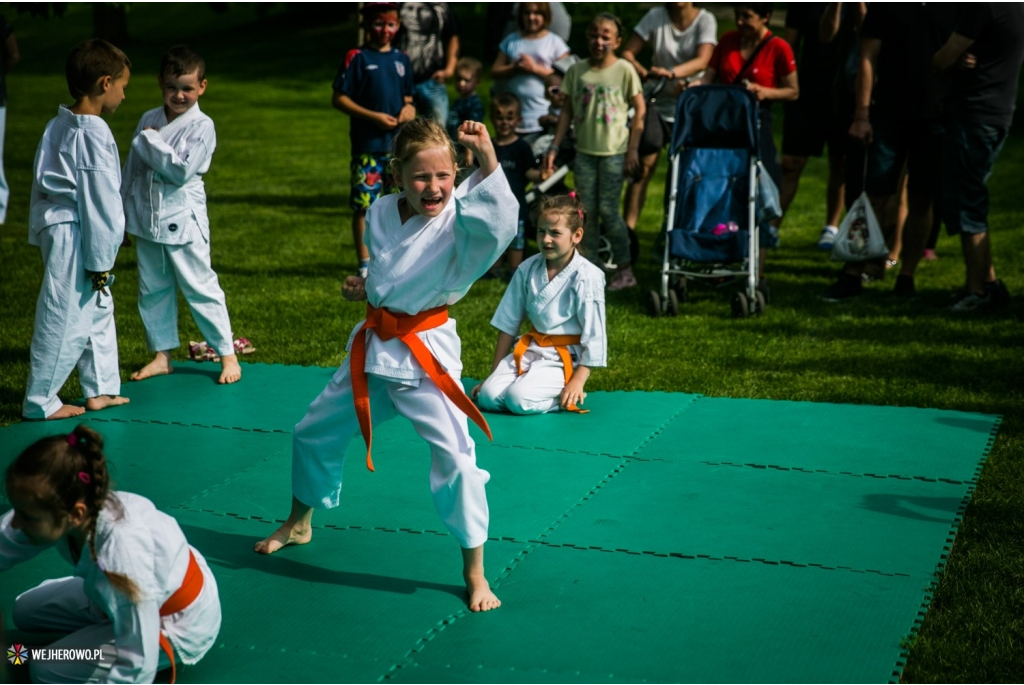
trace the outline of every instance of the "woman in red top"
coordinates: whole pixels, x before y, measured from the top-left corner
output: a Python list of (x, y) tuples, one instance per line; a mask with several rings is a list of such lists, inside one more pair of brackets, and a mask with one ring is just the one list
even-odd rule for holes
[(798, 100), (799, 90), (794, 55), (788, 43), (772, 34), (768, 27), (773, 7), (773, 3), (751, 3), (735, 5), (735, 18), (737, 30), (724, 34), (715, 49), (708, 67), (701, 79), (702, 83), (744, 84), (760, 101), (761, 138), (760, 143), (761, 160), (777, 187), (781, 187), (781, 167), (773, 138), (771, 107), (773, 101)]

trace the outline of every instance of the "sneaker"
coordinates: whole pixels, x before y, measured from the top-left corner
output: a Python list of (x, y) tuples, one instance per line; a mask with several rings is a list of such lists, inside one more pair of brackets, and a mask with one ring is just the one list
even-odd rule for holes
[(950, 307), (950, 311), (958, 313), (970, 313), (1002, 307), (1008, 305), (1010, 297), (1005, 285), (1001, 281), (997, 280), (986, 284), (985, 292), (982, 296), (968, 290), (961, 298)]
[(630, 267), (627, 267), (615, 273), (607, 287), (607, 291), (617, 291), (638, 286), (637, 282)]
[(822, 299), (829, 302), (838, 302), (861, 295), (863, 291), (861, 280), (859, 276), (850, 275), (845, 273), (840, 275), (837, 281), (822, 295)]
[(913, 276), (899, 275), (896, 280), (893, 292), (895, 296), (909, 300), (916, 299), (918, 295), (915, 286)]
[(822, 230), (817, 244), (818, 248), (824, 250), (831, 250), (833, 246), (838, 230), (836, 226), (825, 226)]
[(936, 249), (926, 248), (923, 252), (922, 259), (925, 261), (937, 261), (939, 258), (935, 250)]

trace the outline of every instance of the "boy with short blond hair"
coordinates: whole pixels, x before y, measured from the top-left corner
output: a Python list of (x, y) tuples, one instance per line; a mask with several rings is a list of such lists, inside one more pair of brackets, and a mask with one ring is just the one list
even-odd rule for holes
[[(70, 108), (61, 105), (55, 118), (48, 123), (34, 158), (29, 225), (29, 243), (40, 247), (45, 269), (37, 305), (30, 354), (30, 370), (22, 412), (27, 419), (62, 419), (129, 402), (121, 396), (113, 302), (109, 288), (116, 256), (124, 236), (124, 218), (119, 191), (120, 164), (116, 143), (101, 114), (112, 114), (122, 102), (130, 76), (130, 61), (122, 51), (104, 40), (94, 39), (76, 45), (66, 61), (66, 80), (75, 102)], [(86, 407), (63, 404), (57, 394), (77, 365)]]
[(352, 231), (359, 267), (359, 276), (366, 278), (370, 254), (363, 242), (366, 210), (381, 195), (399, 191), (389, 172), (391, 141), (398, 126), (414, 118), (412, 66), (409, 57), (391, 45), (400, 24), (397, 4), (390, 2), (370, 2), (361, 8), (367, 40), (362, 47), (349, 52), (334, 82), (333, 106), (351, 117), (350, 138), (352, 159), (350, 207), (353, 211)]
[(162, 58), (159, 78), (164, 104), (143, 114), (137, 125), (124, 171), (122, 188), (128, 232), (136, 237), (139, 279), (138, 304), (149, 348), (156, 355), (152, 361), (131, 376), (133, 381), (173, 373), (172, 351), (180, 346), (177, 322), (177, 291), (180, 287), (201, 333), (220, 357), (222, 369), (218, 382), (225, 385), (239, 381), (241, 374), (224, 295), (211, 264), (209, 224), (203, 175), (208, 172), (217, 141), (213, 120), (199, 109), (198, 99), (206, 91), (205, 64), (201, 56), (186, 45), (173, 46)]

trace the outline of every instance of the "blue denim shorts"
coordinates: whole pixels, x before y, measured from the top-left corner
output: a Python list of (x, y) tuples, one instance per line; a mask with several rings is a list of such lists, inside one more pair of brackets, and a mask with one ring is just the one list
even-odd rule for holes
[(993, 170), (994, 164), (1007, 137), (1008, 128), (953, 120), (949, 122), (942, 157), (942, 215), (949, 233), (982, 234), (988, 231), (989, 196), (986, 183)]

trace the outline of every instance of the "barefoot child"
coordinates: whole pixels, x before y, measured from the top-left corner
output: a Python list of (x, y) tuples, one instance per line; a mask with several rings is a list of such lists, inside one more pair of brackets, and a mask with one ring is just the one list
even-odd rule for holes
[(404, 193), (380, 197), (367, 211), (366, 242), (371, 257), (368, 278), (348, 277), (342, 294), (350, 301), (367, 300), (367, 318), (354, 331), (349, 343), (350, 354), (320, 396), (315, 399), (294, 431), (292, 473), (293, 500), (289, 518), (275, 533), (255, 545), (255, 551), (269, 555), (286, 545), (310, 542), (312, 508), (333, 508), (339, 503), (345, 452), (351, 439), (361, 430), (366, 442), (370, 469), (371, 422), (378, 423), (398, 415), (407, 417), (430, 445), (432, 462), (430, 484), (435, 506), (442, 520), (461, 547), (469, 609), (482, 612), (500, 606), (483, 575), (483, 543), (487, 540), (488, 510), (484, 487), (490, 475), (476, 466), (474, 445), (467, 428), (467, 414), (490, 435), (483, 419), (459, 386), (461, 343), (446, 308), (459, 300), (504, 250), (516, 233), (518, 205), (499, 166), (486, 126), (477, 122), (465, 121), (458, 131), (458, 142), (470, 150), (481, 167), (455, 190), (456, 150), (442, 126), (422, 116), (401, 127), (392, 146), (392, 169)]
[(124, 235), (124, 219), (120, 194), (120, 164), (116, 142), (100, 114), (112, 114), (122, 102), (130, 76), (130, 62), (123, 52), (104, 40), (96, 39), (77, 44), (66, 61), (67, 84), (75, 102), (71, 108), (60, 106), (56, 117), (48, 123), (34, 157), (28, 242), (40, 248), (45, 269), (37, 305), (30, 354), (30, 369), (22, 416), (31, 419), (60, 419), (84, 414), (85, 408), (63, 404), (57, 394), (77, 365), (87, 410), (98, 410), (129, 401), (120, 395), (120, 381), (110, 273)]
[(102, 658), (59, 662), (29, 661), (32, 682), (153, 682), (157, 670), (173, 666), (175, 660), (194, 665), (213, 646), (222, 620), (216, 582), (203, 556), (188, 544), (177, 522), (140, 495), (112, 491), (101, 436), (81, 424), (70, 433), (41, 439), (24, 451), (5, 471), (6, 494), (14, 508), (0, 518), (0, 572), (30, 559), (51, 546), (74, 567), (74, 576), (46, 581), (17, 597), (12, 615), (19, 630), (69, 633), (49, 647), (102, 649)]
[[(576, 411), (585, 398), (584, 386), (592, 368), (606, 366), (604, 273), (580, 254), (577, 248), (584, 236), (584, 215), (582, 202), (574, 196), (555, 196), (544, 200), (539, 208), (537, 240), (542, 252), (524, 261), (510, 283), (490, 323), (500, 330), (491, 375), (473, 391), (481, 408), (488, 411), (507, 411), (518, 414), (544, 413), (558, 409)], [(531, 321), (531, 331), (515, 341), (525, 318)]]
[(139, 279), (139, 306), (149, 349), (156, 354), (153, 360), (130, 377), (136, 380), (172, 373), (172, 351), (180, 346), (177, 321), (177, 292), (180, 288), (206, 341), (220, 356), (222, 369), (218, 382), (222, 384), (236, 383), (241, 377), (223, 290), (211, 265), (209, 222), (202, 176), (208, 172), (217, 142), (213, 121), (199, 109), (198, 99), (206, 90), (205, 64), (200, 55), (187, 46), (174, 46), (163, 56), (158, 79), (163, 95), (164, 104), (143, 114), (137, 126), (125, 167), (121, 190), (124, 200), (127, 232), (136, 236)]

